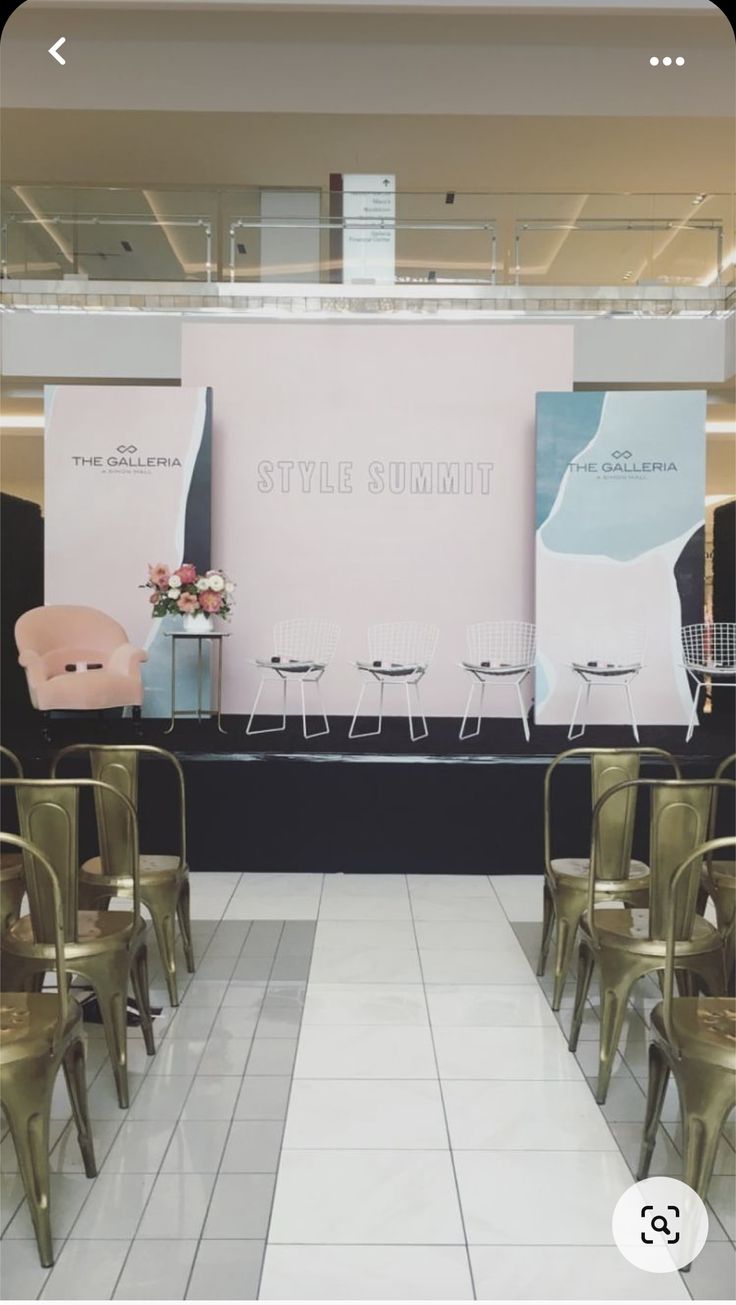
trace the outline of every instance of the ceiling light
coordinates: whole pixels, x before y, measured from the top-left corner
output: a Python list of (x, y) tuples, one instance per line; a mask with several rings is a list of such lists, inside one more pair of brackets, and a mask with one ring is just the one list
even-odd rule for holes
[(20, 414), (16, 415), (8, 414), (4, 414), (0, 419), (0, 426), (4, 428), (15, 429), (43, 429), (44, 425), (44, 418), (43, 414)]
[(682, 56), (678, 56), (675, 60), (675, 64), (680, 67), (684, 66), (685, 62), (685, 58)]
[(669, 56), (665, 56), (662, 60), (662, 64), (665, 66), (670, 66), (672, 63), (672, 58)]
[(656, 56), (652, 56), (649, 61), (651, 66), (658, 66), (659, 62), (659, 58)]

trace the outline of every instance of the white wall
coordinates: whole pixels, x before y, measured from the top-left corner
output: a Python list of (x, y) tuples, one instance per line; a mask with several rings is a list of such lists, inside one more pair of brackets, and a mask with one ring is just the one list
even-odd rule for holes
[[(41, 313), (18, 311), (6, 315), (1, 324), (4, 359), (3, 368), (5, 376), (157, 380), (180, 379), (182, 318), (176, 314)], [(574, 380), (578, 383), (609, 385), (632, 383), (662, 383), (712, 384), (726, 380), (733, 372), (733, 323), (719, 318), (631, 320), (601, 318), (574, 322)], [(434, 323), (426, 322), (422, 328), (431, 331)]]

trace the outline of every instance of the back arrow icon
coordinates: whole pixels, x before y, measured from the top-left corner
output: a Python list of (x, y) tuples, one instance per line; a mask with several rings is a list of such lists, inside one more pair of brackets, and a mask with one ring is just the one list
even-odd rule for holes
[(61, 46), (65, 43), (66, 39), (63, 36), (57, 40), (56, 43), (49, 48), (48, 52), (60, 65), (64, 66), (66, 61), (58, 52)]

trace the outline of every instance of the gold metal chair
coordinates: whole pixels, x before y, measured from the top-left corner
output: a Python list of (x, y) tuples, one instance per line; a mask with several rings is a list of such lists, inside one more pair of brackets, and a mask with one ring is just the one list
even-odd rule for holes
[(696, 880), (700, 861), (726, 848), (736, 849), (736, 838), (720, 838), (697, 847), (677, 869), (670, 880), (670, 894), (665, 903), (665, 937), (666, 951), (662, 1002), (651, 1011), (652, 1040), (649, 1049), (649, 1077), (647, 1103), (637, 1180), (648, 1176), (669, 1075), (673, 1074), (678, 1088), (684, 1137), (683, 1160), (683, 1180), (705, 1200), (713, 1170), (721, 1131), (736, 1102), (736, 1000), (730, 997), (674, 997), (675, 970), (677, 965), (678, 899), (683, 879), (688, 893), (691, 889), (687, 882)]
[[(601, 999), (598, 1078), (596, 1098), (601, 1104), (606, 1098), (614, 1059), (620, 1039), (629, 994), (635, 982), (647, 974), (664, 971), (666, 953), (665, 926), (671, 895), (671, 883), (675, 870), (707, 836), (714, 792), (720, 787), (736, 788), (731, 780), (663, 780), (641, 779), (615, 786), (600, 798), (594, 810), (587, 908), (581, 920), (577, 987), (569, 1041), (570, 1050), (575, 1051), (594, 966), (599, 968)], [(649, 844), (650, 876), (648, 908), (607, 910), (596, 906), (599, 826), (607, 805), (629, 792), (650, 789), (650, 827)], [(675, 963), (681, 987), (691, 989), (696, 975), (713, 997), (724, 993), (724, 945), (718, 930), (695, 912), (700, 867), (694, 879), (681, 888), (676, 904)]]
[[(10, 923), (18, 917), (25, 892), (25, 883), (23, 869), (23, 856), (17, 851), (0, 853), (0, 935), (4, 933)], [(23, 778), (22, 766), (18, 757), (6, 747), (0, 745), (0, 755), (10, 762), (16, 777)]]
[[(127, 1065), (127, 994), (131, 982), (137, 1002), (147, 1054), (155, 1053), (148, 989), (146, 925), (140, 914), (137, 820), (134, 807), (122, 793), (95, 780), (7, 779), (0, 782), (15, 789), (22, 834), (42, 851), (57, 869), (64, 911), (66, 969), (82, 977), (92, 986), (99, 1006), (121, 1109), (129, 1105)], [(78, 846), (78, 813), (80, 793), (87, 788), (95, 792), (103, 790), (124, 807), (129, 832), (126, 844), (133, 911), (80, 910), (78, 900), (79, 865)], [(25, 854), (24, 863), (30, 913), (12, 923), (4, 938), (6, 984), (15, 990), (40, 990), (45, 972), (56, 969), (56, 957), (51, 929), (49, 896)]]
[[(611, 787), (638, 778), (641, 761), (657, 760), (671, 767), (677, 779), (681, 772), (674, 757), (660, 748), (637, 748), (577, 748), (566, 750), (553, 760), (546, 770), (544, 788), (544, 844), (545, 866), (542, 937), (537, 969), (537, 975), (544, 975), (553, 929), (555, 933), (554, 987), (552, 1009), (559, 1010), (572, 959), (578, 926), (588, 900), (588, 880), (590, 861), (588, 856), (556, 858), (552, 857), (552, 778), (558, 766), (573, 758), (590, 758), (592, 808)], [(636, 801), (632, 792), (608, 805), (599, 825), (598, 838), (599, 876), (596, 885), (596, 901), (605, 902), (622, 900), (633, 905), (647, 905), (650, 873), (644, 863), (631, 859)]]
[(4, 991), (0, 1008), (0, 1100), (13, 1140), (42, 1265), (48, 1267), (54, 1263), (50, 1218), (49, 1148), (49, 1122), (53, 1089), (59, 1066), (63, 1068), (86, 1174), (91, 1179), (97, 1174), (87, 1102), (82, 1012), (76, 1001), (69, 996), (65, 954), (62, 897), (52, 866), (40, 850), (19, 836), (2, 833), (0, 841), (13, 845), (33, 868), (30, 878), (43, 879), (46, 931), (50, 935), (58, 986), (57, 993)]
[[(174, 767), (177, 776), (178, 794), (179, 848), (176, 855), (140, 853), (140, 900), (150, 913), (161, 957), (171, 1005), (178, 1006), (175, 948), (175, 923), (177, 916), (188, 972), (193, 973), (195, 969), (191, 930), (189, 873), (186, 855), (186, 812), (184, 775), (178, 759), (171, 753), (159, 747), (144, 745), (125, 746), (76, 744), (59, 751), (52, 764), (52, 775), (56, 775), (63, 759), (73, 754), (85, 754), (89, 757), (93, 777), (116, 789), (138, 807), (139, 761), (141, 755), (161, 758)], [(82, 900), (85, 905), (119, 896), (131, 896), (131, 884), (129, 866), (125, 857), (126, 819), (124, 812), (101, 789), (95, 795), (100, 855), (83, 863), (80, 878)]]
[[(704, 899), (711, 898), (715, 909), (717, 925), (724, 941), (726, 974), (726, 991), (733, 996), (736, 984), (736, 859), (715, 859), (710, 855), (705, 858), (701, 882), (701, 888)], [(736, 767), (736, 752), (725, 759), (718, 767), (715, 773), (715, 779), (723, 778), (728, 770)], [(717, 802), (714, 798), (710, 835), (713, 840), (716, 835)]]

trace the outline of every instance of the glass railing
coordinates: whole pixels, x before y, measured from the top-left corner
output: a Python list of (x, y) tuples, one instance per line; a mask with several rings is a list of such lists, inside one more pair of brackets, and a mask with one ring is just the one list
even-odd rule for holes
[(26, 184), (4, 186), (0, 246), (3, 278), (22, 279), (161, 282), (208, 281), (245, 285), (278, 283), (481, 286), (638, 287), (708, 287), (733, 282), (734, 198), (719, 194), (645, 194), (397, 192), (390, 216), (345, 216), (331, 191), (317, 188), (168, 189), (164, 188), (68, 188)]

